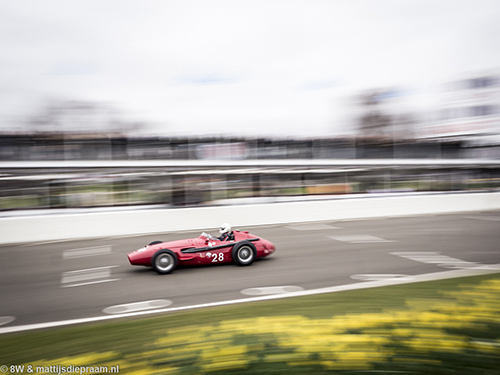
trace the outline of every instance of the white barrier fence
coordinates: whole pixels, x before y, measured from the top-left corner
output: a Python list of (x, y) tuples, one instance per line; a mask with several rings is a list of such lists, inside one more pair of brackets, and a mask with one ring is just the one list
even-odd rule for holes
[(0, 244), (92, 238), (159, 233), (190, 230), (205, 230), (217, 227), (221, 222), (229, 222), (235, 227), (242, 228), (255, 225), (321, 221), (330, 221), (363, 218), (374, 218), (489, 210), (500, 209), (500, 193), (460, 193), (458, 194), (447, 194), (341, 199), (233, 206), (120, 211), (121, 212), (100, 212), (77, 214), (55, 214), (39, 216), (0, 218)]

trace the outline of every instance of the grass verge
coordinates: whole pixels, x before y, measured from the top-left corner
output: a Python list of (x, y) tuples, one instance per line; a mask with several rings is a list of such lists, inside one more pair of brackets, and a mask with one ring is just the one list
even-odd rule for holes
[[(173, 313), (146, 319), (133, 319), (5, 335), (0, 336), (0, 365), (32, 365), (34, 370), (50, 370), (49, 366), (87, 366), (85, 373), (104, 372), (105, 367), (100, 368), (91, 366), (118, 366), (120, 373), (204, 374), (285, 374), (374, 373), (463, 374), (500, 374), (500, 274), (392, 286), (204, 309), (180, 313)], [(7, 373), (20, 373), (14, 370), (9, 367)]]

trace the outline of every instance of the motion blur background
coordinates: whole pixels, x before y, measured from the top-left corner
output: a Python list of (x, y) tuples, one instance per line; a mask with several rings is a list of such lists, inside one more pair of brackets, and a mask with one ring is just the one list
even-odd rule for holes
[[(207, 373), (276, 373), (301, 374), (338, 368), (343, 371), (438, 373), (498, 374), (500, 353), (498, 263), (498, 194), (500, 181), (500, 0), (35, 0), (0, 0), (0, 267), (0, 372), (19, 373), (15, 364), (118, 364), (121, 372)], [(164, 241), (192, 237), (201, 226), (219, 225), (221, 216), (236, 226), (238, 221), (276, 245), (278, 252), (254, 267), (187, 268), (166, 277), (129, 265), (125, 254), (157, 239)], [(290, 298), (260, 305), (248, 303), (181, 314), (181, 310), (240, 300), (248, 288), (315, 290), (374, 281), (423, 280), (476, 273), (468, 289), (461, 288), (465, 278), (324, 295), (303, 299)], [(170, 302), (179, 314), (165, 313), (155, 319), (48, 329), (81, 320), (88, 322), (106, 320), (110, 306), (135, 313), (144, 307), (155, 309), (154, 301)], [(398, 215), (398, 219), (334, 223), (335, 210), (351, 218)], [(284, 218), (295, 225), (270, 225)], [(449, 210), (478, 212), (439, 215)]]
[(55, 0), (19, 2), (0, 0), (0, 67), (0, 215), (65, 208), (211, 205), (329, 198), (352, 194), (495, 190), (500, 187), (498, 159), (500, 155), (500, 53), (498, 49), (500, 2), (486, 0), (474, 1), (280, 1), (67, 1)]

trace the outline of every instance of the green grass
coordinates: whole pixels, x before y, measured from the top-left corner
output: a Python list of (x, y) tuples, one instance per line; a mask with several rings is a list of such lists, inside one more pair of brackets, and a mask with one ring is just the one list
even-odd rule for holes
[(449, 369), (445, 373), (500, 374), (500, 309), (496, 310), (490, 305), (500, 300), (500, 274), (392, 286), (201, 309), (187, 312), (165, 314), (146, 319), (126, 319), (104, 323), (79, 325), (70, 327), (0, 335), (0, 365), (43, 363), (56, 364), (62, 361), (82, 361), (90, 366), (92, 361), (108, 364), (120, 364), (120, 373), (129, 373), (145, 368), (147, 373), (158, 370), (162, 373), (187, 374), (195, 373), (236, 374), (269, 373), (275, 374), (330, 373), (362, 373), (372, 371), (389, 371), (417, 373), (440, 373), (438, 369)]
[(13, 209), (28, 208), (39, 207), (40, 201), (37, 196), (33, 195), (26, 195), (18, 197), (9, 197), (0, 199), (0, 209)]

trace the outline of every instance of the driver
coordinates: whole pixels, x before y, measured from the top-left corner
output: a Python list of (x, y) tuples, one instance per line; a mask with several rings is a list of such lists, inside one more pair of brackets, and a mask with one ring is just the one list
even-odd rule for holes
[(217, 238), (221, 241), (233, 241), (234, 239), (234, 235), (232, 230), (230, 224), (226, 223), (222, 223), (219, 230), (221, 236)]

